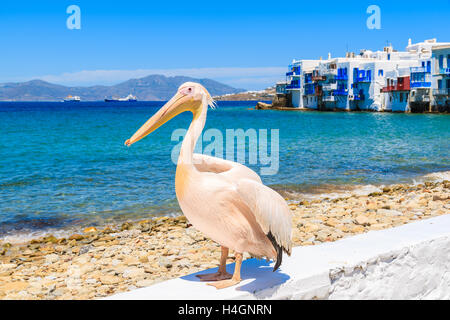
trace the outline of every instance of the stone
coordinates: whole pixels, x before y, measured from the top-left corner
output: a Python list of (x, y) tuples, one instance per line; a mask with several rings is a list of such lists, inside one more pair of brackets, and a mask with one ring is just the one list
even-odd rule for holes
[(433, 201), (444, 201), (448, 199), (448, 197), (446, 197), (439, 195), (433, 195)]
[(99, 231), (94, 227), (92, 226), (90, 227), (88, 227), (83, 230), (84, 233), (91, 233)]
[(105, 276), (101, 276), (99, 279), (100, 282), (105, 285), (112, 285), (117, 284), (123, 281), (122, 279), (117, 276), (107, 275), (103, 275)]
[(78, 234), (74, 234), (72, 235), (67, 239), (72, 240), (74, 240), (79, 241), (85, 238), (83, 237), (85, 236)]
[(57, 262), (59, 260), (59, 256), (56, 254), (50, 254), (45, 257), (46, 264), (47, 263), (52, 264)]
[(128, 268), (123, 271), (123, 277), (126, 278), (133, 278), (144, 275), (145, 272), (144, 269), (143, 269), (136, 267), (130, 267), (132, 268)]
[(377, 214), (382, 215), (393, 217), (396, 216), (400, 216), (404, 215), (400, 212), (395, 210), (382, 209), (378, 209), (377, 212)]
[(0, 286), (0, 290), (5, 292), (7, 293), (13, 291), (20, 291), (25, 289), (30, 286), (29, 285), (27, 282), (19, 281), (13, 281), (15, 282), (10, 282), (3, 284)]
[(136, 281), (136, 286), (139, 287), (147, 287), (152, 285), (156, 282), (154, 280), (144, 279), (146, 280), (141, 280), (137, 282)]
[(172, 261), (165, 257), (160, 257), (159, 262), (159, 266), (167, 268), (171, 268), (172, 266)]
[(376, 202), (368, 202), (366, 206), (366, 209), (369, 210), (376, 210), (378, 206), (377, 206)]
[(369, 218), (366, 216), (364, 215), (360, 215), (355, 218), (355, 223), (358, 225), (364, 226), (369, 225)]
[(149, 261), (148, 256), (147, 254), (141, 254), (139, 257), (139, 262), (144, 263), (148, 262)]

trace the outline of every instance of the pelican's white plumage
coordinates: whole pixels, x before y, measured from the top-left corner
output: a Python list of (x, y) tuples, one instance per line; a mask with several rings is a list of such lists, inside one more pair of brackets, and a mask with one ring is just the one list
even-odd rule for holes
[[(240, 282), (240, 270), (243, 252), (248, 252), (254, 256), (265, 257), (276, 260), (274, 271), (280, 266), (283, 251), (290, 255), (292, 226), (290, 211), (285, 201), (277, 192), (263, 185), (259, 176), (252, 170), (241, 164), (209, 156), (192, 153), (205, 124), (208, 105), (214, 106), (214, 102), (205, 88), (199, 84), (188, 82), (178, 88), (177, 94), (138, 130), (125, 144), (129, 145), (141, 139), (181, 112), (188, 111), (193, 112), (193, 118), (182, 144), (175, 177), (175, 188), (178, 201), (184, 214), (193, 226), (222, 246), (222, 255), (218, 273), (201, 276), (203, 280), (218, 281), (211, 284), (220, 289)], [(229, 249), (235, 250), (236, 264), (233, 276), (226, 272), (226, 261)]]

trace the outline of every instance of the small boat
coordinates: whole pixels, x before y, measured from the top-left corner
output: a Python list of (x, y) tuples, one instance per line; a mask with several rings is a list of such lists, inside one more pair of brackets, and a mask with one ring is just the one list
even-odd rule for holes
[(113, 97), (109, 99), (107, 98), (104, 99), (105, 102), (133, 102), (137, 101), (137, 99), (135, 95), (129, 94), (127, 97), (123, 98), (117, 98)]
[(69, 96), (65, 97), (63, 101), (66, 102), (80, 102), (81, 100), (82, 99), (78, 96), (74, 96), (68, 95)]

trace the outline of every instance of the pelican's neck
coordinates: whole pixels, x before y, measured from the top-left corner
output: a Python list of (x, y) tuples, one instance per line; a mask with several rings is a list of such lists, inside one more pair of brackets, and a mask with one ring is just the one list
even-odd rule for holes
[(196, 170), (193, 164), (193, 155), (197, 140), (201, 135), (203, 129), (205, 125), (208, 105), (205, 98), (203, 99), (202, 104), (198, 111), (193, 113), (193, 119), (186, 134), (182, 143), (181, 149), (178, 161), (178, 166), (185, 166), (191, 169)]

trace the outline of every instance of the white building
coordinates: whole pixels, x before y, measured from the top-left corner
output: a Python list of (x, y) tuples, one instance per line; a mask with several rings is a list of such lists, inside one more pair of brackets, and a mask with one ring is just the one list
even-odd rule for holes
[(448, 111), (450, 107), (450, 97), (449, 99), (450, 91), (450, 44), (445, 45), (441, 45), (433, 47), (432, 52), (432, 85), (433, 91), (432, 96), (431, 107), (436, 111)]
[[(286, 73), (287, 79), (286, 89), (291, 100), (293, 107), (323, 110), (349, 110), (394, 111), (429, 111), (430, 96), (436, 93), (436, 98), (432, 100), (442, 110), (448, 103), (448, 99), (450, 60), (449, 43), (437, 43), (435, 38), (420, 43), (412, 44), (410, 39), (405, 51), (396, 51), (390, 46), (386, 47), (381, 51), (362, 50), (358, 55), (349, 51), (345, 57), (333, 58), (329, 55), (327, 60), (294, 60), (290, 66), (290, 71)], [(432, 51), (436, 58), (434, 73), (431, 69)], [(431, 82), (431, 71), (435, 80)]]

